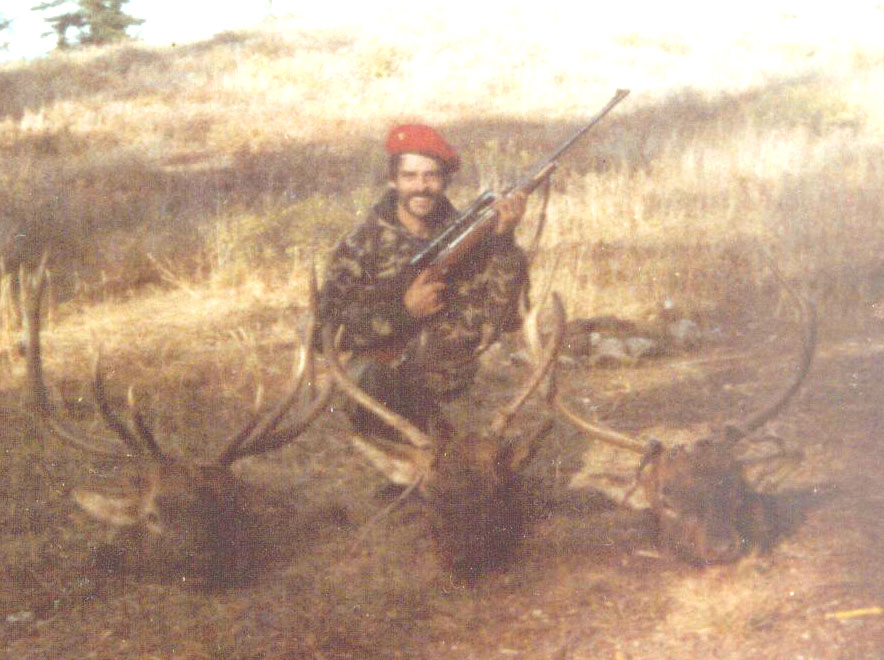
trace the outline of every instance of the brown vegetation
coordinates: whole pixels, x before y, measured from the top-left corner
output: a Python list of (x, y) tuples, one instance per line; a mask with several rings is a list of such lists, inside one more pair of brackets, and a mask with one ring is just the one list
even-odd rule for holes
[[(0, 66), (0, 238), (5, 267), (0, 288), (0, 539), (3, 545), (2, 642), (9, 657), (434, 658), (876, 657), (884, 641), (881, 606), (882, 470), (878, 456), (883, 370), (880, 308), (883, 300), (881, 49), (734, 37), (707, 59), (709, 42), (635, 31), (610, 35), (554, 12), (544, 21), (500, 15), (437, 36), (444, 10), (424, 25), (343, 31), (289, 25), (165, 50), (133, 44)], [(466, 590), (441, 563), (417, 500), (407, 500), (357, 545), (342, 515), (360, 525), (374, 517), (384, 480), (351, 448), (341, 416), (328, 414), (279, 452), (239, 461), (229, 469), (273, 534), (267, 546), (286, 557), (250, 581), (211, 593), (126, 578), (84, 590), (82, 568), (98, 551), (106, 526), (84, 516), (69, 495), (83, 485), (106, 493), (127, 488), (131, 470), (116, 460), (91, 460), (33, 430), (24, 412), (15, 273), (50, 250), (53, 278), (42, 336), (45, 366), (74, 416), (88, 432), (104, 424), (91, 402), (88, 355), (92, 334), (102, 337), (109, 401), (126, 402), (121, 383), (132, 383), (165, 447), (189, 465), (222, 451), (221, 438), (250, 421), (257, 387), (272, 401), (286, 397), (294, 320), (304, 317), (309, 259), (324, 252), (377, 196), (386, 170), (378, 142), (389, 124), (409, 119), (438, 124), (465, 158), (451, 195), (462, 204), (484, 187), (502, 184), (580, 125), (588, 112), (622, 85), (634, 92), (564, 163), (556, 176), (549, 223), (532, 270), (535, 288), (552, 281), (572, 318), (606, 315), (642, 320), (668, 299), (711, 338), (697, 353), (602, 371), (579, 365), (560, 374), (561, 388), (606, 419), (616, 416), (627, 433), (690, 443), (783, 381), (779, 291), (753, 246), (758, 241), (774, 254), (788, 280), (804, 284), (820, 306), (821, 339), (813, 374), (772, 431), (800, 441), (806, 458), (777, 492), (808, 515), (767, 554), (700, 571), (657, 555), (646, 519), (611, 514), (597, 496), (562, 495), (567, 485), (604, 470), (628, 485), (635, 465), (563, 424), (547, 436), (523, 474), (542, 504), (528, 534), (513, 549), (508, 571), (489, 573)], [(511, 364), (490, 360), (470, 394), (449, 411), (457, 428), (488, 426), (488, 415), (520, 390), (521, 373)], [(502, 25), (509, 38), (489, 39), (481, 30)], [(545, 410), (531, 400), (521, 412), (529, 419)]]
[[(63, 267), (59, 291), (122, 292), (135, 287), (208, 283), (236, 286), (254, 278), (275, 284), (303, 265), (303, 255), (325, 251), (372, 198), (385, 171), (378, 145), (386, 124), (402, 118), (402, 96), (414, 95), (417, 85), (407, 52), (398, 52), (384, 75), (372, 75), (383, 49), (352, 37), (294, 32), (228, 33), (206, 43), (165, 51), (134, 45), (64, 55), (0, 70), (5, 89), (0, 130), (3, 225), (18, 229), (3, 244), (8, 269), (13, 272), (22, 259), (34, 263), (48, 246)], [(740, 304), (768, 279), (761, 264), (746, 255), (745, 244), (759, 238), (776, 254), (787, 274), (813, 283), (824, 306), (857, 322), (882, 293), (879, 234), (881, 158), (873, 94), (856, 95), (855, 88), (876, 88), (876, 58), (859, 56), (836, 71), (805, 72), (718, 93), (637, 90), (562, 166), (538, 263), (541, 273), (554, 274), (571, 316), (653, 309), (666, 297), (690, 312)], [(497, 91), (495, 106), (522, 108), (521, 115), (474, 111), (478, 100), (466, 88), (441, 109), (427, 97), (405, 107), (442, 125), (455, 143), (464, 146), (465, 166), (454, 192), (462, 203), (482, 186), (504, 184), (578, 125), (587, 107), (594, 107), (619, 83), (615, 78), (562, 88), (552, 68), (547, 85), (525, 100), (515, 87)], [(614, 50), (628, 55), (630, 40), (618, 39)], [(340, 81), (362, 79), (358, 92)], [(666, 57), (690, 55), (662, 46)]]

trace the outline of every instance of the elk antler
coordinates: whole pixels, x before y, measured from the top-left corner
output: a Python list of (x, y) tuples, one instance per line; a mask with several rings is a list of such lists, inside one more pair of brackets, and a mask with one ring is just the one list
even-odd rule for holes
[(333, 378), (344, 393), (364, 408), (375, 415), (398, 432), (415, 447), (419, 449), (432, 449), (436, 443), (431, 436), (424, 432), (403, 416), (389, 409), (363, 390), (349, 378), (340, 362), (339, 347), (344, 328), (342, 325), (337, 331), (336, 335), (332, 338), (330, 328), (324, 333), (323, 344), (327, 349), (328, 366)]
[(552, 293), (552, 328), (550, 337), (545, 346), (542, 345), (538, 323), (541, 304), (534, 306), (526, 316), (523, 327), (523, 334), (529, 353), (536, 363), (535, 370), (525, 385), (509, 404), (498, 410), (490, 428), (492, 435), (501, 435), (510, 421), (548, 374), (561, 346), (565, 327), (565, 314), (563, 305), (557, 293)]
[(551, 404), (576, 426), (591, 436), (606, 443), (643, 456), (648, 450), (651, 444), (640, 440), (626, 434), (596, 423), (592, 423), (584, 419), (566, 405), (559, 393), (554, 393), (551, 398)]
[[(501, 435), (511, 419), (540, 384), (549, 371), (559, 350), (564, 333), (565, 317), (563, 305), (557, 294), (553, 294), (552, 334), (546, 345), (541, 348), (541, 344), (537, 322), (540, 305), (534, 306), (525, 322), (524, 335), (530, 351), (537, 360), (537, 365), (529, 380), (510, 403), (498, 410), (490, 427), (492, 435)], [(418, 428), (406, 418), (391, 410), (369, 395), (351, 380), (345, 373), (338, 356), (338, 348), (343, 328), (339, 328), (336, 337), (332, 341), (328, 335), (324, 341), (328, 347), (329, 369), (344, 393), (399, 432), (417, 449), (428, 449), (436, 446), (433, 438)]]
[(147, 422), (135, 396), (134, 387), (130, 385), (127, 394), (127, 400), (135, 429), (143, 444), (149, 451), (153, 457), (159, 459), (163, 457), (164, 455), (156, 441), (154, 434)]
[[(255, 455), (276, 449), (286, 444), (302, 433), (313, 420), (325, 409), (332, 393), (334, 382), (333, 378), (328, 378), (318, 392), (314, 391), (315, 366), (314, 361), (314, 341), (317, 319), (317, 287), (315, 266), (311, 266), (309, 284), (309, 309), (311, 314), (296, 369), (286, 395), (282, 401), (263, 417), (256, 416), (241, 429), (227, 440), (225, 448), (217, 460), (220, 465), (228, 465), (245, 456)], [(295, 419), (279, 428), (280, 423), (303, 395), (306, 388), (308, 400), (299, 407)]]
[[(817, 333), (817, 320), (815, 308), (790, 285), (783, 277), (772, 261), (768, 258), (768, 264), (778, 281), (788, 293), (796, 304), (803, 323), (801, 357), (795, 377), (787, 388), (775, 397), (773, 401), (756, 414), (741, 422), (732, 422), (725, 426), (725, 441), (732, 444), (748, 436), (780, 413), (799, 388), (807, 376), (815, 350)], [(557, 392), (553, 381), (548, 398), (554, 407), (565, 415), (567, 419), (593, 437), (608, 444), (645, 456), (657, 449), (656, 442), (644, 442), (625, 434), (602, 425), (588, 422), (568, 407)]]
[(758, 412), (741, 422), (732, 422), (725, 425), (726, 440), (732, 444), (751, 434), (780, 413), (798, 390), (808, 374), (815, 351), (817, 338), (817, 316), (815, 306), (797, 292), (779, 271), (772, 259), (763, 252), (764, 256), (776, 279), (794, 301), (798, 309), (802, 326), (802, 344), (801, 357), (795, 376), (789, 386)]
[(345, 395), (380, 419), (399, 433), (409, 444), (395, 442), (381, 437), (365, 437), (353, 433), (351, 440), (356, 448), (361, 452), (394, 483), (406, 485), (409, 492), (420, 485), (429, 473), (437, 443), (433, 438), (403, 416), (388, 408), (358, 386), (346, 373), (340, 361), (339, 349), (344, 327), (340, 326), (334, 338), (330, 327), (323, 331), (323, 344), (326, 348), (327, 363), (331, 376)]
[[(101, 352), (97, 349), (93, 364), (92, 389), (98, 409), (107, 427), (116, 434), (119, 440), (84, 433), (60, 418), (50, 398), (43, 374), (40, 341), (40, 315), (43, 293), (46, 286), (46, 256), (30, 277), (21, 272), (21, 302), (26, 343), (28, 386), (31, 402), (36, 415), (58, 439), (82, 451), (99, 456), (131, 459), (148, 457), (160, 462), (167, 458), (159, 446), (130, 388), (127, 397), (134, 430), (116, 414), (107, 398), (104, 377), (101, 367)], [(311, 320), (292, 383), (284, 399), (265, 416), (257, 415), (225, 442), (225, 448), (216, 461), (217, 465), (226, 466), (241, 458), (279, 448), (299, 435), (326, 406), (334, 386), (330, 377), (318, 392), (300, 408), (293, 421), (279, 426), (301, 396), (306, 374), (312, 379), (314, 358), (313, 343), (316, 309), (316, 283), (314, 271), (310, 279)]]
[(145, 448), (155, 458), (160, 459), (164, 457), (151, 432), (141, 411), (137, 407), (133, 390), (130, 386), (127, 398), (136, 428), (136, 435), (132, 432), (113, 410), (106, 396), (103, 372), (101, 368), (101, 353), (99, 345), (96, 349), (93, 361), (93, 381), (92, 385), (93, 395), (101, 415), (109, 429), (115, 432), (126, 445), (136, 454), (141, 454)]
[(93, 365), (93, 388), (103, 417), (109, 428), (117, 434), (123, 446), (117, 441), (107, 438), (83, 433), (58, 417), (55, 406), (51, 401), (43, 375), (40, 340), (42, 299), (47, 283), (47, 255), (44, 255), (36, 271), (29, 276), (25, 274), (24, 269), (20, 268), (20, 293), (24, 334), (26, 342), (26, 363), (28, 387), (30, 402), (37, 417), (59, 440), (80, 450), (97, 456), (127, 458), (142, 457), (147, 449), (112, 412), (106, 401), (100, 367), (100, 359), (97, 355)]

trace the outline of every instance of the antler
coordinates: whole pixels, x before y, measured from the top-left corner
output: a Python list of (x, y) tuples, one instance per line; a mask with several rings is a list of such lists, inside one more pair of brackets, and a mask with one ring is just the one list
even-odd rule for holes
[[(795, 377), (788, 387), (775, 397), (773, 401), (758, 412), (742, 422), (733, 422), (725, 425), (725, 442), (734, 443), (748, 436), (779, 414), (798, 390), (808, 374), (815, 350), (817, 333), (817, 319), (815, 307), (803, 297), (786, 281), (773, 262), (768, 258), (768, 264), (778, 281), (792, 298), (798, 307), (803, 327), (801, 357)], [(595, 423), (590, 423), (571, 410), (564, 402), (556, 390), (554, 379), (550, 388), (549, 399), (552, 405), (563, 414), (567, 419), (590, 435), (601, 441), (644, 456), (656, 449), (656, 442), (644, 442), (623, 433)]]
[[(537, 323), (541, 305), (534, 306), (526, 318), (524, 330), (525, 339), (530, 351), (537, 361), (537, 365), (530, 379), (509, 404), (498, 410), (490, 427), (492, 437), (500, 435), (513, 417), (524, 404), (528, 397), (536, 390), (550, 370), (560, 347), (564, 335), (565, 315), (562, 303), (557, 294), (552, 294), (553, 304), (552, 323), (553, 327), (551, 336), (546, 345), (542, 347)], [(323, 341), (328, 347), (329, 369), (343, 392), (348, 396), (396, 430), (418, 449), (430, 449), (436, 444), (433, 438), (417, 427), (406, 418), (391, 410), (369, 395), (351, 380), (346, 374), (340, 362), (338, 348), (343, 328), (339, 328), (333, 341), (328, 331)]]
[[(315, 267), (311, 267), (309, 285), (309, 307), (311, 315), (292, 380), (284, 399), (264, 416), (256, 416), (225, 442), (225, 448), (217, 460), (220, 465), (228, 465), (245, 456), (255, 455), (276, 449), (286, 444), (302, 433), (326, 407), (333, 390), (334, 380), (328, 377), (320, 390), (315, 392), (314, 338), (317, 320), (317, 287)], [(294, 420), (281, 427), (278, 426), (303, 395), (306, 388), (309, 399), (301, 405)]]
[[(607, 427), (589, 422), (573, 411), (566, 405), (558, 391), (555, 370), (550, 376), (546, 395), (547, 401), (573, 424), (591, 436), (614, 446), (642, 455), (647, 453), (651, 445), (635, 438)], [(539, 333), (535, 316), (530, 324), (526, 320), (525, 331), (525, 339), (530, 353), (536, 356), (539, 352)]]
[(104, 437), (86, 434), (56, 416), (56, 408), (50, 398), (43, 374), (40, 339), (42, 298), (47, 284), (47, 256), (44, 255), (36, 271), (29, 276), (25, 274), (24, 269), (20, 269), (20, 294), (26, 349), (28, 391), (35, 414), (59, 440), (82, 451), (99, 456), (125, 458), (142, 457), (147, 449), (153, 456), (162, 457), (155, 443), (143, 443), (143, 436), (133, 434), (112, 411), (106, 399), (100, 365), (100, 354), (96, 354), (93, 364), (93, 389), (102, 416), (109, 428), (117, 434), (119, 441)]
[(512, 418), (524, 404), (527, 399), (538, 387), (549, 372), (561, 346), (565, 328), (565, 314), (563, 305), (557, 293), (552, 293), (552, 330), (546, 346), (542, 345), (538, 323), (541, 304), (536, 305), (527, 313), (523, 326), (523, 334), (529, 353), (536, 364), (535, 370), (525, 385), (509, 404), (498, 410), (490, 428), (492, 435), (501, 435)]
[(800, 360), (797, 371), (790, 385), (769, 404), (744, 421), (728, 423), (725, 427), (726, 438), (729, 443), (735, 443), (758, 429), (779, 414), (799, 389), (808, 374), (816, 348), (817, 332), (817, 316), (815, 306), (797, 292), (785, 279), (770, 257), (762, 253), (777, 280), (795, 302), (802, 322), (802, 336), (803, 340)]
[(126, 397), (135, 427), (135, 435), (129, 428), (116, 414), (107, 399), (101, 362), (100, 345), (96, 350), (93, 362), (93, 395), (98, 406), (99, 411), (108, 428), (115, 432), (127, 446), (137, 454), (142, 454), (145, 449), (156, 459), (163, 459), (164, 455), (157, 443), (141, 411), (137, 406), (133, 389), (131, 385)]
[(608, 444), (642, 455), (646, 454), (653, 443), (644, 442), (626, 434), (596, 423), (589, 422), (570, 409), (564, 402), (559, 394), (555, 393), (551, 398), (552, 405), (566, 417), (573, 424), (591, 436)]
[(436, 443), (432, 438), (403, 416), (389, 409), (363, 390), (349, 378), (340, 362), (338, 350), (344, 328), (341, 325), (333, 339), (329, 327), (324, 334), (323, 343), (326, 347), (328, 362), (328, 366), (332, 376), (344, 393), (360, 405), (375, 415), (397, 431), (415, 447), (419, 449), (432, 449)]
[[(58, 417), (56, 407), (50, 399), (43, 375), (40, 340), (40, 313), (43, 293), (46, 286), (46, 256), (30, 277), (21, 272), (21, 301), (26, 342), (28, 385), (32, 405), (37, 416), (59, 440), (85, 452), (100, 456), (132, 459), (146, 457), (158, 461), (167, 460), (135, 399), (133, 388), (129, 389), (127, 398), (132, 422), (132, 427), (117, 415), (107, 398), (104, 376), (101, 366), (101, 352), (97, 349), (93, 364), (92, 388), (97, 407), (106, 425), (120, 440), (85, 433)], [(291, 384), (284, 399), (264, 416), (257, 415), (223, 443), (225, 447), (216, 462), (226, 467), (238, 459), (279, 448), (301, 434), (326, 406), (333, 389), (333, 380), (329, 378), (318, 392), (314, 392), (311, 384), (309, 401), (304, 403), (293, 421), (280, 425), (302, 395), (305, 378), (312, 381), (314, 370), (313, 336), (315, 329), (316, 303), (316, 276), (312, 271), (310, 283), (310, 306), (312, 317)]]

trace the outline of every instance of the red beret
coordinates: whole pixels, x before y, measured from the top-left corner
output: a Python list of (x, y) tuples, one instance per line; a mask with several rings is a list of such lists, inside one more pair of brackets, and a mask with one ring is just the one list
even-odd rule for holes
[(387, 151), (391, 156), (405, 153), (416, 153), (437, 158), (441, 160), (450, 173), (456, 171), (460, 165), (460, 158), (452, 146), (447, 143), (441, 135), (429, 126), (419, 124), (398, 125), (390, 131), (385, 146)]

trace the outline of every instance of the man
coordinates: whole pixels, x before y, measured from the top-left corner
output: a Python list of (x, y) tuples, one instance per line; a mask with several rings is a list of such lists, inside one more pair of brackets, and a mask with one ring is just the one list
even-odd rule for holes
[[(440, 421), (438, 402), (455, 397), (469, 386), (478, 368), (478, 356), (505, 331), (518, 326), (518, 297), (527, 283), (527, 260), (515, 243), (512, 234), (525, 212), (525, 195), (520, 193), (497, 200), (498, 219), (493, 234), (446, 273), (427, 268), (409, 280), (401, 277), (410, 259), (459, 216), (444, 193), (459, 164), (458, 153), (433, 129), (423, 125), (405, 125), (392, 128), (385, 145), (389, 156), (388, 189), (365, 221), (343, 238), (334, 251), (319, 298), (319, 324), (333, 330), (343, 325), (342, 348), (355, 353), (347, 369), (364, 390), (426, 431), (433, 421)], [(347, 410), (357, 431), (393, 438), (393, 430), (369, 413), (349, 403)]]

